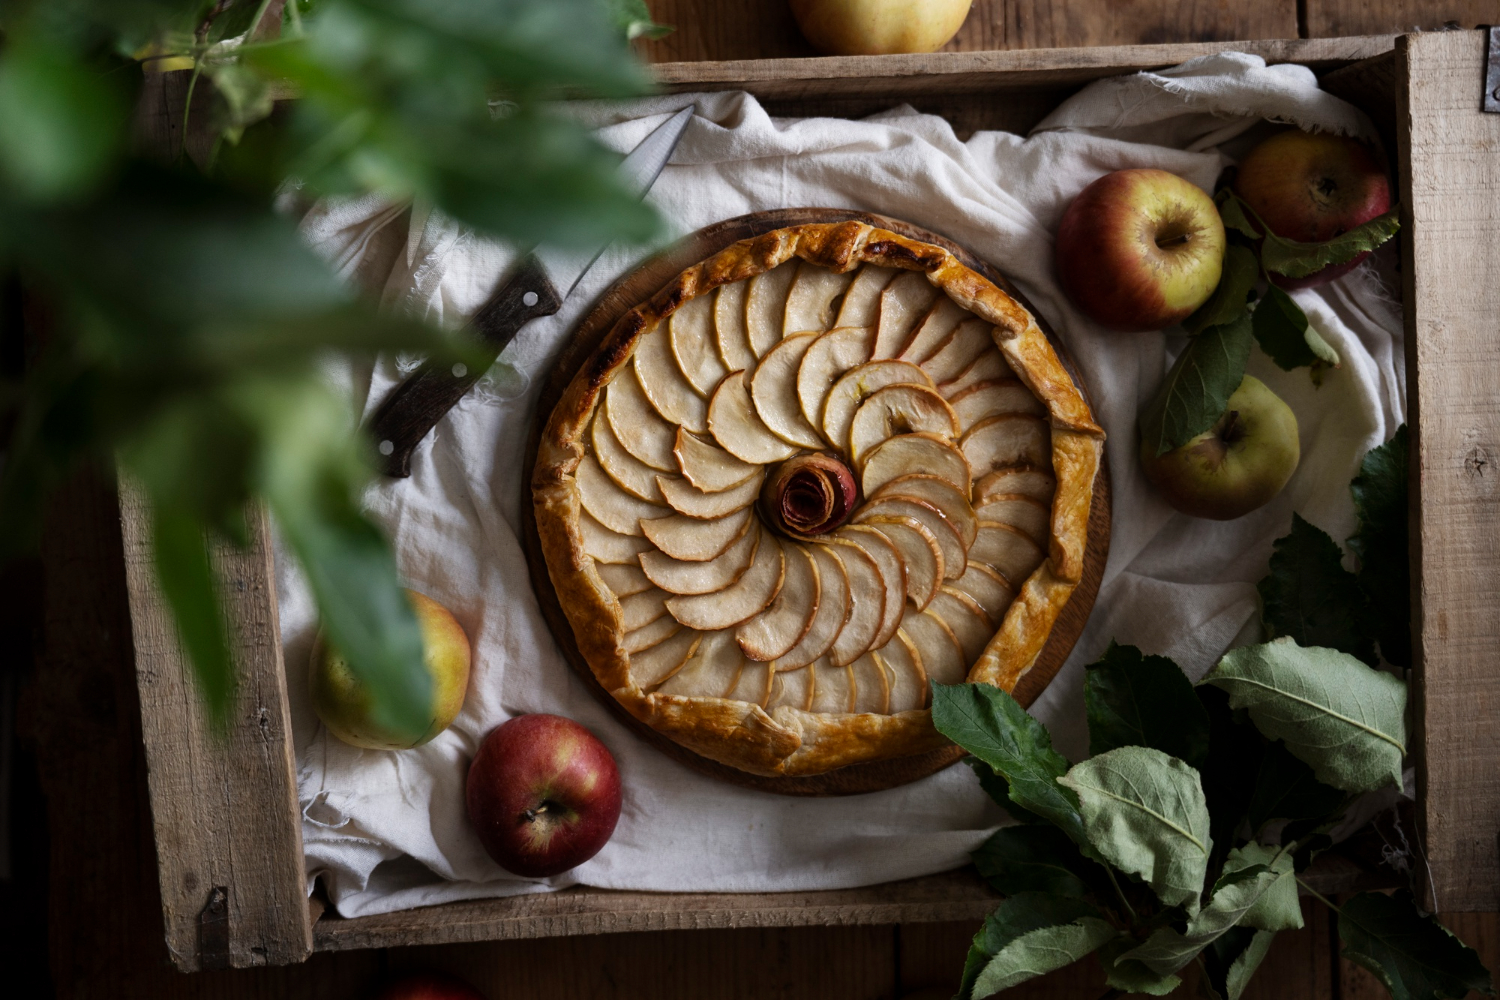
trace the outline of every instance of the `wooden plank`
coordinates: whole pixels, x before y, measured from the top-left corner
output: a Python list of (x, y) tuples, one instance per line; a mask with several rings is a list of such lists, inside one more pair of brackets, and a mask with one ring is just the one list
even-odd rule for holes
[(1500, 710), (1500, 465), (1500, 341), (1494, 332), (1500, 301), (1500, 117), (1479, 111), (1485, 36), (1480, 32), (1438, 32), (1406, 36), (1398, 47), (1401, 198), (1405, 211), (1404, 265), (1407, 363), (1413, 442), (1413, 535), (1416, 747), (1421, 827), (1439, 910), (1493, 910), (1500, 898), (1500, 729), (1481, 722)]
[[(311, 952), (311, 924), (304, 886), (304, 864), (289, 714), (281, 652), (267, 520), (263, 510), (252, 517), (252, 542), (244, 551), (217, 549), (214, 553), (239, 681), (225, 733), (215, 733), (209, 725), (171, 617), (156, 586), (149, 537), (149, 514), (138, 490), (123, 489), (120, 506), (128, 587), (167, 945), (174, 962), (183, 970), (299, 962)], [(214, 900), (223, 900), (224, 919), (215, 919)]]
[(1306, 32), (1308, 37), (1330, 37), (1380, 32), (1432, 31), (1442, 28), (1447, 22), (1455, 21), (1464, 27), (1500, 22), (1500, 0), (1306, 0)]

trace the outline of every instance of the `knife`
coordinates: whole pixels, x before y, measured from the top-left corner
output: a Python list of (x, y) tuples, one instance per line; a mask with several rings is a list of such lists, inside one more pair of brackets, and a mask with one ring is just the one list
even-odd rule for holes
[[(468, 323), (482, 346), (489, 363), (473, 371), (462, 364), (447, 366), (426, 362), (387, 395), (369, 420), (368, 429), (376, 443), (386, 477), (408, 478), (412, 453), (439, 420), (464, 396), (528, 321), (555, 314), (587, 270), (595, 263), (608, 244), (591, 251), (562, 250), (542, 244), (522, 257)], [(618, 176), (628, 189), (643, 199), (665, 167), (694, 113), (689, 106), (655, 129), (622, 161)]]

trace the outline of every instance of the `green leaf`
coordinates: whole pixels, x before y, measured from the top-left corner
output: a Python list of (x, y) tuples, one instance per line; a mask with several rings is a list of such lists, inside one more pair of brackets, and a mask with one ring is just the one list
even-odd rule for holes
[(1264, 750), (1264, 742), (1248, 719), (1248, 713), (1232, 711), (1226, 693), (1214, 687), (1201, 685), (1194, 689), (1210, 720), (1210, 747), (1207, 759), (1199, 770), (1211, 818), (1210, 834), (1221, 851), (1226, 851), (1246, 814), (1246, 805), (1256, 784), (1257, 772)]
[(217, 729), (227, 724), (230, 702), (235, 689), (234, 672), (217, 595), (218, 586), (209, 561), (204, 532), (207, 525), (191, 514), (163, 503), (152, 504), (152, 538), (157, 579), (173, 615), (211, 719)]
[(1342, 813), (1349, 798), (1346, 793), (1319, 782), (1310, 767), (1295, 757), (1278, 741), (1268, 745), (1262, 759), (1253, 794), (1250, 799), (1248, 819), (1253, 836), (1273, 819), (1296, 820), (1318, 819)]
[(0, 178), (17, 189), (13, 192), (45, 203), (80, 195), (103, 180), (121, 152), (128, 107), (110, 77), (99, 67), (87, 65), (62, 46), (31, 33), (14, 30), (0, 56)]
[(1254, 253), (1249, 249), (1238, 244), (1230, 244), (1225, 251), (1220, 282), (1207, 301), (1181, 324), (1189, 334), (1197, 334), (1209, 327), (1227, 324), (1239, 319), (1246, 310), (1247, 300), (1259, 277), (1259, 266)]
[(1247, 708), (1258, 730), (1269, 739), (1282, 739), (1291, 753), (1312, 767), (1319, 781), (1348, 792), (1365, 792), (1390, 784), (1401, 787), (1406, 738), (1404, 720), (1406, 685), (1399, 678), (1371, 669), (1352, 657), (1332, 649), (1300, 647), (1288, 636), (1264, 644), (1231, 650), (1204, 680), (1229, 692), (1231, 706)]
[(1090, 754), (1097, 755), (1119, 747), (1133, 745), (1152, 747), (1198, 768), (1204, 761), (1209, 750), (1209, 719), (1191, 684), (1175, 662), (1163, 656), (1143, 656), (1139, 648), (1111, 643), (1103, 657), (1087, 667), (1084, 692), (1090, 733)]
[[(1254, 310), (1252, 322), (1253, 333), (1262, 350), (1283, 370), (1287, 371), (1319, 362), (1320, 356), (1313, 351), (1309, 338), (1311, 327), (1304, 312), (1286, 292), (1274, 285), (1270, 285)], [(1338, 364), (1337, 355), (1333, 354), (1333, 364)], [(1325, 350), (1331, 351), (1324, 342)]]
[(1395, 1000), (1457, 1000), (1476, 990), (1492, 997), (1495, 993), (1491, 976), (1475, 953), (1432, 917), (1419, 914), (1409, 891), (1402, 889), (1390, 896), (1369, 892), (1354, 896), (1339, 909), (1338, 932), (1343, 945), (1343, 956), (1370, 971), (1385, 985)]
[(1282, 853), (1279, 848), (1252, 842), (1230, 852), (1229, 864), (1243, 864), (1249, 866), (1266, 866), (1268, 873), (1256, 877), (1265, 886), (1262, 894), (1246, 911), (1240, 921), (1244, 925), (1271, 932), (1301, 929), (1303, 920), (1294, 869), (1294, 859), (1290, 853)]
[(673, 27), (655, 23), (644, 0), (609, 0), (613, 18), (628, 39), (644, 38), (655, 41), (673, 32)]
[(1239, 1000), (1254, 972), (1268, 951), (1275, 933), (1237, 925), (1208, 945), (1202, 953), (1204, 976), (1200, 981), (1212, 1000)]
[(1124, 747), (1095, 757), (1074, 766), (1058, 782), (1077, 794), (1089, 843), (1108, 863), (1149, 883), (1163, 903), (1196, 911), (1205, 876), (1210, 849), (1209, 817), (1198, 773), (1186, 764), (1159, 751), (1142, 747)]
[(1006, 898), (987, 919), (975, 937), (967, 957), (959, 998), (983, 998), (1026, 980), (1075, 962), (1118, 933), (1089, 904), (1077, 899), (1034, 893), (1024, 893)]
[(1016, 804), (1010, 797), (1010, 787), (1008, 781), (988, 764), (976, 757), (971, 756), (964, 759), (979, 780), (981, 787), (992, 800), (1009, 814), (1019, 824), (1039, 824), (1046, 821)]
[(1305, 277), (1330, 266), (1344, 263), (1385, 243), (1399, 230), (1399, 206), (1392, 206), (1388, 212), (1322, 243), (1304, 243), (1275, 235), (1231, 189), (1225, 187), (1216, 198), (1225, 227), (1255, 240), (1264, 239), (1260, 251), (1261, 266), (1267, 271), (1293, 278)]
[(1408, 524), (1408, 433), (1405, 423), (1398, 428), (1390, 442), (1367, 452), (1351, 487), (1360, 524), (1357, 532), (1347, 542), (1360, 560), (1359, 583), (1370, 602), (1375, 633), (1384, 659), (1398, 666), (1411, 666), (1410, 562)]
[(1275, 541), (1269, 574), (1257, 585), (1263, 604), (1263, 619), (1271, 634), (1289, 636), (1302, 646), (1338, 649), (1374, 666), (1378, 661), (1368, 632), (1370, 624), (1365, 598), (1354, 575), (1342, 567), (1343, 552), (1332, 538), (1294, 512), (1291, 533)]
[(1190, 340), (1168, 373), (1156, 395), (1141, 414), (1140, 423), (1142, 438), (1146, 448), (1158, 456), (1179, 447), (1211, 428), (1224, 412), (1229, 399), (1243, 379), (1252, 339), (1250, 314), (1246, 312), (1228, 324), (1209, 327)]
[(999, 829), (971, 856), (979, 872), (994, 889), (1007, 896), (1028, 892), (1039, 892), (1057, 896), (1083, 898), (1091, 889), (1090, 881), (1101, 874), (1094, 863), (1083, 857), (1074, 843), (1059, 831), (1051, 827), (1022, 825)]
[(1067, 761), (1051, 747), (1051, 738), (1044, 726), (1028, 714), (1010, 694), (988, 684), (932, 685), (932, 719), (938, 731), (990, 766), (1009, 783), (1009, 800), (1058, 827), (1087, 851), (1089, 841), (1085, 834), (1076, 796), (1056, 780), (1068, 770)]
[(1169, 993), (1182, 983), (1180, 977), (1170, 974), (1164, 976), (1154, 972), (1138, 961), (1122, 958), (1124, 954), (1134, 949), (1140, 943), (1134, 938), (1122, 935), (1104, 944), (1096, 953), (1106, 977), (1106, 986), (1128, 993), (1161, 996)]

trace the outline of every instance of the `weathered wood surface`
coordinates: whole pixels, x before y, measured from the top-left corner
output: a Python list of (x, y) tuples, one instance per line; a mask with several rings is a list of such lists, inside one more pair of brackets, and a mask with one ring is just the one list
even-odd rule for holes
[(1500, 23), (1500, 0), (1306, 0), (1306, 35), (1310, 37), (1330, 37), (1380, 31), (1406, 32), (1439, 30), (1452, 21), (1468, 29), (1480, 24)]
[(1404, 268), (1408, 374), (1413, 434), (1413, 563), (1417, 610), (1414, 630), (1419, 794), (1437, 908), (1490, 911), (1500, 905), (1500, 744), (1500, 594), (1500, 342), (1496, 333), (1500, 302), (1500, 116), (1479, 111), (1485, 33), (1468, 31), (1407, 35), (1399, 49), (1401, 197), (1405, 210)]

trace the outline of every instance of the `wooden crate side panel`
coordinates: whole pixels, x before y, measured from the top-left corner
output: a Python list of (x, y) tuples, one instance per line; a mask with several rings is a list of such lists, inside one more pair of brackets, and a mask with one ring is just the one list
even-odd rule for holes
[(1407, 35), (1399, 48), (1398, 100), (1402, 198), (1406, 213), (1405, 303), (1412, 437), (1415, 711), (1420, 807), (1435, 896), (1426, 903), (1447, 910), (1496, 909), (1500, 879), (1500, 691), (1500, 328), (1500, 116), (1480, 112), (1484, 49), (1483, 33), (1468, 31)]
[(216, 548), (212, 555), (221, 582), (239, 683), (225, 733), (212, 731), (197, 693), (176, 629), (154, 579), (148, 513), (141, 492), (122, 484), (121, 511), (126, 568), (166, 940), (174, 963), (183, 971), (300, 962), (311, 953), (311, 921), (305, 892), (304, 864), (289, 717), (266, 518), (262, 510), (252, 518), (253, 540), (245, 551)]

